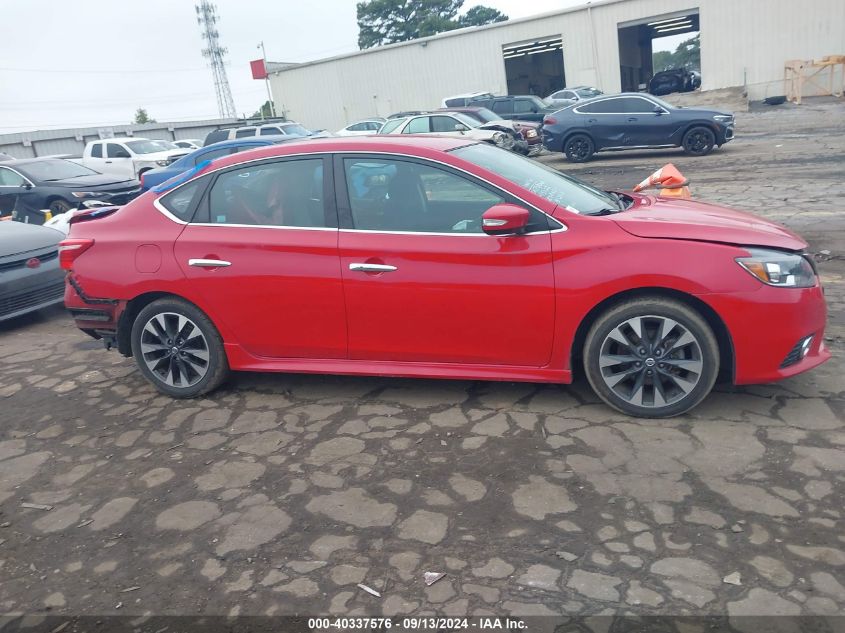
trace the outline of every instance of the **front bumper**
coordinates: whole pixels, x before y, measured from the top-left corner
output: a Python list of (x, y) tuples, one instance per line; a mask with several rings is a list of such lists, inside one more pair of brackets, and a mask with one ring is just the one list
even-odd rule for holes
[(64, 283), (64, 272), (59, 268), (57, 257), (44, 263), (38, 268), (33, 270), (28, 268), (2, 273), (4, 278), (0, 284), (0, 321), (7, 320), (57, 304), (62, 303)]
[[(701, 295), (700, 298), (710, 305), (722, 318), (731, 336), (734, 353), (734, 384), (755, 384), (773, 382), (790, 377), (811, 369), (827, 361), (831, 355), (824, 343), (824, 333), (826, 322), (826, 306), (822, 289), (819, 285), (812, 288), (778, 288), (762, 285), (758, 290), (742, 293)], [(791, 365), (782, 366), (798, 342), (809, 335), (813, 335), (813, 341), (806, 356)]]

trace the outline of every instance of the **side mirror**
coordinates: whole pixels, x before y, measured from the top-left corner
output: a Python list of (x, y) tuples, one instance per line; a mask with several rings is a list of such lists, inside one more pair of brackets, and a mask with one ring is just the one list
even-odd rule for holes
[(467, 130), (468, 129), (464, 124), (460, 123), (456, 123), (454, 127), (456, 131), (462, 132)]
[(657, 116), (659, 116), (663, 114), (663, 110), (661, 107), (657, 106), (656, 106), (653, 111)]
[(511, 204), (497, 204), (485, 211), (482, 217), (482, 230), (489, 235), (496, 235), (517, 234), (522, 232), (528, 224), (530, 218), (530, 214), (528, 210), (522, 207)]
[(20, 185), (20, 187), (28, 191), (29, 190), (31, 190), (33, 186), (32, 185), (31, 183), (25, 182)]

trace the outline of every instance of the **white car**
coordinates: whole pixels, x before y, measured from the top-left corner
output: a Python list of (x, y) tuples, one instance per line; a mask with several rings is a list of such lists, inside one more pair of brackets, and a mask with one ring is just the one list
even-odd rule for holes
[(466, 107), (472, 100), (481, 99), (493, 98), (492, 94), (488, 92), (471, 92), (473, 93), (468, 93), (446, 97), (441, 101), (441, 108), (462, 107)]
[(191, 150), (202, 148), (204, 142), (200, 139), (180, 139), (171, 142), (177, 147)]
[(379, 134), (434, 134), (450, 136), (465, 136), (472, 139), (491, 143), (506, 149), (511, 149), (517, 141), (521, 140), (519, 133), (515, 130), (512, 121), (493, 121), (482, 123), (459, 112), (446, 112), (442, 113), (432, 113), (388, 120), (379, 131)]
[(347, 126), (336, 132), (336, 136), (356, 136), (376, 134), (385, 122), (385, 119), (381, 118), (373, 118), (371, 119), (361, 120)]
[(122, 137), (92, 141), (87, 144), (81, 160), (75, 161), (101, 173), (110, 174), (136, 180), (144, 172), (154, 168), (166, 166), (175, 160), (193, 151), (178, 147), (167, 141), (130, 137)]

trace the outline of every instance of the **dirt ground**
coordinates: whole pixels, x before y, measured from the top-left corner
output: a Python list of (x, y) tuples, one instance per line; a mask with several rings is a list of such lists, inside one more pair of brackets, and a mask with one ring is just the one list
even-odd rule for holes
[[(745, 208), (783, 223), (807, 237), (818, 258), (830, 308), (828, 341), (835, 358), (819, 369), (778, 384), (743, 388), (720, 387), (697, 410), (674, 420), (630, 419), (599, 404), (585, 384), (558, 386), (500, 383), (242, 374), (206, 399), (181, 403), (155, 394), (130, 362), (78, 332), (61, 308), (0, 326), (0, 613), (105, 614), (514, 614), (833, 615), (845, 608), (845, 365), (845, 104), (819, 101), (738, 115), (737, 139), (705, 158), (688, 158), (676, 151), (603, 154), (590, 164), (573, 166), (553, 155), (540, 159), (604, 188), (630, 187), (670, 160), (690, 178), (695, 197)], [(428, 588), (422, 580), (426, 570), (447, 575)], [(357, 587), (359, 582), (380, 592), (378, 598)]]

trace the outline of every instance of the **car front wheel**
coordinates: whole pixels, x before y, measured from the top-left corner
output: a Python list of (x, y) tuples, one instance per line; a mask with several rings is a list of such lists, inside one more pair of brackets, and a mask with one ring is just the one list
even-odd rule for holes
[(568, 160), (572, 162), (579, 163), (588, 161), (592, 156), (595, 151), (595, 147), (591, 138), (585, 134), (575, 134), (566, 141), (564, 148), (564, 152)]
[(712, 130), (706, 127), (701, 126), (692, 128), (684, 135), (682, 143), (685, 153), (697, 156), (703, 156), (708, 154), (713, 150), (715, 143), (715, 136)]
[(192, 398), (208, 393), (220, 385), (228, 375), (228, 364), (220, 335), (208, 317), (192, 304), (177, 298), (165, 298), (154, 301), (140, 311), (133, 324), (131, 334), (132, 352), (141, 372), (160, 392), (175, 398)]
[(626, 414), (639, 417), (659, 418), (680, 415), (700, 403), (713, 388), (719, 368), (719, 348), (711, 328), (697, 312), (681, 302), (659, 297), (630, 300), (613, 307), (598, 318), (587, 335), (584, 347), (584, 366), (587, 377), (596, 394), (608, 405)]
[(66, 201), (62, 199), (57, 199), (52, 201), (49, 205), (49, 209), (53, 216), (59, 215), (64, 213), (71, 209), (71, 204)]

